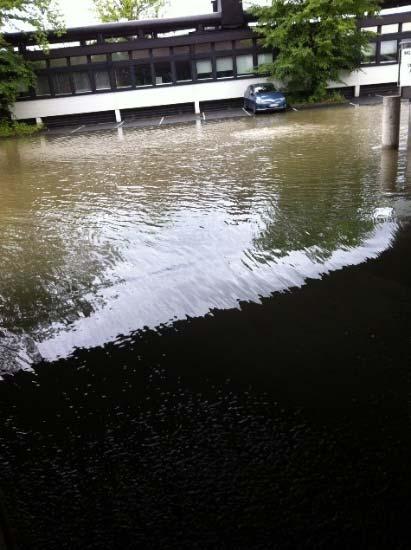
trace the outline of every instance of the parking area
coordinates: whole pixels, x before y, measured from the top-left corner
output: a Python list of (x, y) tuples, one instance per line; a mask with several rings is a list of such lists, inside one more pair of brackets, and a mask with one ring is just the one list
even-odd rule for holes
[(151, 128), (179, 124), (192, 124), (199, 123), (204, 124), (211, 121), (221, 120), (233, 118), (253, 117), (254, 115), (242, 108), (237, 108), (203, 111), (200, 115), (192, 113), (172, 114), (174, 115), (140, 117), (133, 119), (124, 120), (120, 123), (116, 122), (107, 122), (95, 124), (80, 124), (76, 126), (65, 126), (47, 128), (46, 133), (50, 135), (67, 135), (79, 133), (110, 130), (137, 128)]
[[(68, 135), (87, 132), (117, 130), (121, 128), (125, 129), (140, 128), (151, 128), (181, 124), (203, 124), (214, 121), (237, 118), (256, 117), (253, 113), (241, 107), (232, 107), (230, 108), (224, 108), (204, 110), (199, 114), (190, 113), (190, 112), (175, 114), (156, 115), (131, 117), (127, 118), (121, 122), (104, 122), (92, 124), (88, 123), (69, 126), (57, 126), (48, 128), (45, 132), (49, 135)], [(331, 104), (317, 105), (311, 105), (304, 108), (314, 108), (318, 107), (327, 108), (339, 106), (350, 106), (354, 107), (364, 105), (374, 105), (382, 102), (383, 96), (372, 96), (368, 97), (355, 98), (344, 104), (336, 105)], [(259, 116), (282, 116), (282, 113), (265, 113), (256, 115)], [(300, 109), (290, 108), (294, 111), (298, 111)]]

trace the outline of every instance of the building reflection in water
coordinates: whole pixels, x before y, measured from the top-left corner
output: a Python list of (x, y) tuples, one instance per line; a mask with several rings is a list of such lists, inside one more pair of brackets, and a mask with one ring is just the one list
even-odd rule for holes
[(0, 231), (2, 235), (2, 254), (0, 258), (0, 326), (25, 331), (44, 343), (42, 349), (49, 358), (68, 353), (75, 347), (100, 345), (128, 332), (207, 313), (214, 308), (225, 309), (303, 284), (308, 277), (318, 278), (328, 272), (378, 255), (391, 244), (397, 224), (374, 225), (373, 214), (376, 207), (388, 205), (391, 198), (380, 192), (395, 187), (395, 157), (382, 156), (376, 146), (381, 138), (374, 128), (380, 107), (357, 109), (336, 109), (153, 129), (118, 128), (115, 134), (111, 131), (38, 138), (4, 144), (0, 151)]

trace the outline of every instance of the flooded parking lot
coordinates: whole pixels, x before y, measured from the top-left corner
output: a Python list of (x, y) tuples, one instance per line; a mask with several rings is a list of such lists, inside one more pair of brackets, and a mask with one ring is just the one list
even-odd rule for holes
[[(277, 535), (278, 548), (347, 548), (360, 538), (364, 547), (404, 547), (401, 527), (407, 508), (401, 497), (408, 455), (411, 264), (409, 256), (410, 178), (405, 136), (408, 108), (404, 110), (402, 149), (398, 155), (380, 152), (381, 106), (293, 112), (282, 115), (140, 129), (122, 128), (106, 131), (44, 136), (0, 143), (0, 329), (1, 369), (0, 408), (3, 417), (0, 483), (11, 523), (22, 548), (112, 548), (121, 541), (122, 548), (264, 548)], [(335, 535), (341, 529), (347, 533), (341, 547)], [(306, 536), (306, 546), (296, 546)]]
[(23, 332), (38, 341), (41, 354), (48, 360), (69, 356), (75, 348), (100, 346), (144, 327), (152, 328), (188, 317), (203, 316), (213, 309), (237, 308), (240, 301), (258, 302), (260, 298), (304, 284), (305, 280), (375, 257), (390, 245), (399, 222), (398, 217), (375, 224), (376, 209), (404, 203), (406, 195), (396, 197), (385, 194), (380, 177), (381, 165), (375, 121), (379, 116), (379, 107), (288, 114), (284, 116), (146, 130), (107, 132), (2, 143), (1, 151), (0, 226), (2, 236), (0, 266), (1, 326), (13, 332)]

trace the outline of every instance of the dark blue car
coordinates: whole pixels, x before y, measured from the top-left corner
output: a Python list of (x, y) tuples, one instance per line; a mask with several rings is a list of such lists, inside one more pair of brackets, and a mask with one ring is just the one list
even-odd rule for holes
[(258, 84), (250, 85), (247, 89), (244, 96), (244, 108), (250, 110), (255, 114), (258, 112), (269, 111), (284, 111), (287, 107), (287, 102), (285, 97), (282, 93), (277, 91), (274, 85), (270, 83), (262, 83)]

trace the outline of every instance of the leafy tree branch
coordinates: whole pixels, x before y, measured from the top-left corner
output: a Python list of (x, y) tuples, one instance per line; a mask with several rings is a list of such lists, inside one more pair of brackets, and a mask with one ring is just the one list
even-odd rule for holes
[(108, 22), (126, 20), (137, 20), (146, 17), (158, 17), (165, 4), (165, 0), (94, 0), (95, 9), (99, 18), (103, 22)]
[(378, 13), (380, 0), (272, 0), (271, 5), (264, 7), (254, 6), (251, 10), (258, 19), (257, 31), (265, 47), (274, 51), (274, 62), (263, 67), (263, 71), (268, 72), (272, 78), (281, 83), (287, 91), (312, 100), (321, 100), (326, 96), (328, 81), (342, 82), (342, 73), (351, 72), (361, 67), (362, 54), (374, 34), (361, 31), (357, 21), (366, 14), (372, 16)]

